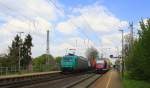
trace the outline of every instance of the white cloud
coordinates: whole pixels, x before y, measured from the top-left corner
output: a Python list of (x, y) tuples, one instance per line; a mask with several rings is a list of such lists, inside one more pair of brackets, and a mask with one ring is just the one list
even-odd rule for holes
[[(30, 33), (33, 37), (33, 42), (34, 46), (32, 50), (33, 56), (37, 56), (46, 52), (46, 30), (51, 30), (52, 26), (52, 22), (55, 21), (56, 23), (56, 29), (62, 33), (67, 34), (76, 35), (76, 31), (80, 31), (82, 29), (88, 34), (89, 30), (95, 32), (101, 33), (103, 34), (113, 32), (111, 33), (117, 32), (119, 28), (123, 28), (127, 25), (127, 21), (123, 21), (116, 17), (110, 12), (104, 6), (96, 4), (77, 8), (73, 8), (74, 10), (67, 20), (63, 21), (59, 18), (67, 14), (59, 12), (51, 3), (49, 3), (45, 0), (15, 0), (1, 0), (0, 3), (0, 20), (6, 21), (2, 24), (0, 24), (0, 43), (1, 41), (0, 47), (2, 47), (3, 47), (3, 49), (1, 48), (0, 51), (1, 52), (7, 51), (8, 45), (10, 45), (12, 40), (17, 33), (18, 32), (22, 31), (26, 33)], [(65, 41), (50, 46), (51, 52), (54, 56), (63, 55), (65, 54), (67, 48), (75, 48), (76, 44), (76, 39), (77, 41), (77, 46), (78, 50), (77, 54), (80, 55), (84, 56), (85, 51), (88, 46), (91, 46), (100, 47), (95, 45), (92, 40), (85, 39), (77, 35), (76, 37), (69, 37), (65, 40), (62, 36), (61, 39)], [(102, 44), (108, 47), (108, 46), (113, 47), (118, 40), (120, 39), (117, 34), (111, 34), (113, 35), (99, 36), (102, 40)], [(61, 6), (58, 1), (57, 3), (58, 7)], [(76, 16), (75, 13), (79, 14), (81, 15)], [(59, 34), (58, 34), (57, 38), (60, 38)], [(88, 23), (89, 24), (91, 28), (88, 27)]]
[(71, 44), (67, 43), (60, 43), (62, 44), (53, 46), (52, 50), (51, 50), (54, 56), (58, 56), (59, 55), (60, 56), (65, 55), (68, 49), (73, 48), (74, 48)]
[[(37, 18), (35, 23), (27, 20), (22, 21), (18, 19), (10, 19), (8, 23), (4, 24), (0, 29), (0, 43), (1, 41), (0, 47), (1, 47), (5, 48), (3, 50), (2, 48), (0, 52), (2, 52), (6, 51), (11, 44), (11, 41), (17, 33), (22, 31), (26, 34), (21, 35), (24, 36), (29, 33), (33, 36), (33, 41), (34, 47), (32, 51), (33, 51), (33, 56), (35, 56), (38, 54), (34, 54), (38, 52), (43, 53), (41, 52), (45, 53), (45, 46), (42, 46), (46, 44), (46, 32), (49, 28), (50, 31), (51, 27), (51, 24), (45, 20), (41, 18)], [(39, 48), (40, 47), (42, 48)]]
[(121, 33), (117, 32), (119, 33), (114, 33), (107, 35), (102, 36), (102, 45), (109, 46), (113, 46), (120, 43), (121, 41)]
[[(58, 24), (58, 30), (61, 30), (61, 32), (66, 33), (64, 32), (68, 33), (69, 30), (69, 33), (73, 33), (75, 28), (78, 30), (79, 30), (78, 27), (83, 28), (85, 28), (85, 32), (90, 25), (90, 28), (89, 29), (93, 31), (100, 32), (101, 34), (101, 32), (105, 33), (114, 31), (115, 30), (119, 30), (117, 29), (123, 28), (127, 26), (127, 22), (125, 21), (123, 21), (116, 17), (104, 7), (98, 4), (93, 4), (95, 5), (91, 5), (78, 8), (75, 8), (73, 12), (76, 13), (81, 14), (78, 16), (73, 16), (73, 15), (67, 20), (63, 22), (63, 25), (62, 22)], [(68, 28), (66, 32), (66, 30), (65, 27), (62, 26), (67, 26)], [(70, 25), (70, 21), (75, 25)], [(73, 28), (71, 27), (74, 26)], [(61, 28), (60, 26), (61, 24)], [(62, 31), (63, 29), (64, 31)], [(71, 28), (73, 29), (70, 29)]]
[(40, 54), (45, 53), (46, 35), (46, 30), (51, 30), (52, 28), (52, 26), (50, 22), (58, 19), (62, 14), (59, 15), (56, 9), (51, 3), (49, 3), (45, 0), (18, 0), (1, 0), (0, 3), (0, 20), (5, 22), (0, 24), (0, 43), (1, 41), (0, 47), (4, 47), (0, 49), (0, 53), (7, 52), (8, 46), (10, 46), (12, 41), (14, 37), (18, 32), (22, 31), (26, 34), (21, 35), (24, 36), (29, 33), (33, 36), (33, 42), (34, 46), (32, 52), (34, 57)]
[(45, 30), (50, 30), (52, 26), (51, 25), (49, 22), (43, 19), (38, 17), (39, 18), (34, 19), (37, 21), (33, 21), (25, 20), (24, 21), (17, 19), (8, 19), (10, 20), (1, 27), (1, 32), (2, 32), (8, 35), (11, 33), (16, 33), (22, 31), (28, 33), (36, 33), (34, 34), (41, 33), (39, 34), (44, 33), (47, 31)]
[(57, 29), (61, 32), (67, 34), (73, 33), (71, 32), (75, 30), (75, 29), (74, 25), (69, 21), (65, 22), (61, 22), (58, 24), (56, 29)]
[(53, 4), (49, 3), (47, 2), (49, 1), (43, 0), (18, 0), (20, 1), (16, 0), (1, 0), (0, 3), (0, 10), (1, 14), (5, 15), (6, 17), (21, 18), (33, 20), (37, 17), (42, 17), (44, 19), (53, 20), (57, 19), (57, 18), (59, 15), (55, 7), (51, 5)]
[(100, 53), (103, 53), (104, 56), (109, 57), (109, 55), (113, 54), (114, 56), (118, 56), (116, 55), (120, 54), (121, 46), (121, 34), (118, 30), (118, 32), (110, 34), (106, 34), (102, 36), (101, 37), (101, 41), (99, 46), (97, 46)]
[(72, 49), (76, 49), (76, 54), (78, 55), (85, 56), (85, 52), (88, 47), (88, 44), (89, 44), (89, 46), (89, 47), (95, 44), (91, 41), (89, 41), (89, 43), (88, 42), (88, 39), (83, 39), (79, 37), (72, 37), (70, 38), (69, 38), (62, 43), (60, 44), (53, 45), (51, 49), (51, 53), (55, 56), (59, 56), (57, 55), (61, 56), (65, 55), (67, 51), (67, 50)]

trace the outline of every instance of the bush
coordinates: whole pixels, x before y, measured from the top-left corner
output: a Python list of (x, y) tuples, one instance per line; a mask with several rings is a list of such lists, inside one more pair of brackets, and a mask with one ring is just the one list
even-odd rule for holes
[(140, 22), (141, 30), (139, 32), (139, 37), (136, 41), (135, 39), (133, 46), (130, 48), (129, 52), (129, 54), (126, 58), (126, 64), (129, 76), (134, 79), (149, 80), (150, 80), (150, 18), (149, 20), (148, 18), (147, 23), (145, 23), (142, 21)]

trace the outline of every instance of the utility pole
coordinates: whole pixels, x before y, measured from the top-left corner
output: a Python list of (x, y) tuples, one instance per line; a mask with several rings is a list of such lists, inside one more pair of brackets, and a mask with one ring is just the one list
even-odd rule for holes
[(131, 37), (130, 43), (130, 47), (134, 46), (133, 45), (133, 22), (131, 23), (129, 23), (130, 33), (130, 39)]
[(21, 38), (21, 34), (25, 33), (23, 32), (18, 32), (20, 37), (19, 46), (19, 56), (18, 69), (20, 73), (20, 68), (21, 68), (20, 64), (21, 58), (21, 45), (22, 47)]
[(49, 30), (47, 30), (47, 42), (46, 40), (47, 44), (46, 49), (47, 59), (46, 64), (49, 64)]
[(117, 55), (119, 58), (119, 47), (118, 46), (116, 47)]
[(122, 77), (123, 79), (124, 73), (124, 46), (123, 48), (124, 42), (124, 30), (118, 30), (121, 32), (122, 36), (122, 70), (121, 68)]

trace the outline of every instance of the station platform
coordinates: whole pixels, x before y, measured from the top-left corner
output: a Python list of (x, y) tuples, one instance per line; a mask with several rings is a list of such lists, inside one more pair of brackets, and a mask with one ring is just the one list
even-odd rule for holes
[(123, 88), (122, 80), (121, 79), (120, 75), (117, 71), (113, 69), (114, 70), (111, 70), (105, 74), (101, 77), (92, 85), (91, 86), (90, 88)]
[(30, 73), (20, 74), (10, 75), (0, 76), (0, 79), (15, 78), (18, 77), (24, 77), (36, 75), (41, 75), (55, 73), (59, 73), (61, 71), (50, 71), (48, 72), (40, 72)]

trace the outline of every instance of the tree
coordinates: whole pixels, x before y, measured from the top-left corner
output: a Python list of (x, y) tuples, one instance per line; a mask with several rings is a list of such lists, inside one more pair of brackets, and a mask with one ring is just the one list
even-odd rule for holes
[(9, 67), (12, 66), (18, 66), (19, 58), (19, 51), (20, 43), (22, 43), (22, 39), (17, 35), (16, 35), (13, 41), (12, 42), (11, 48), (10, 46), (9, 48), (8, 59), (7, 57), (9, 64), (7, 65), (5, 65)]
[(98, 56), (98, 52), (96, 48), (92, 47), (88, 49), (87, 48), (86, 54), (87, 58), (97, 58)]
[(92, 63), (96, 63), (96, 60), (98, 56), (98, 52), (96, 48), (92, 47), (90, 48), (88, 48), (86, 52), (86, 55), (88, 59), (89, 62), (90, 60), (90, 64), (92, 68), (95, 68), (95, 64)]
[(59, 56), (55, 58), (56, 61), (59, 65), (61, 62), (62, 57)]
[(6, 67), (11, 66), (12, 62), (8, 59), (8, 55), (4, 54), (1, 54), (0, 57), (0, 67)]
[(131, 77), (135, 79), (150, 80), (150, 64), (149, 66), (150, 62), (150, 52), (149, 54), (150, 50), (150, 19), (148, 19), (146, 23), (142, 21), (140, 21), (141, 30), (139, 30), (139, 37), (136, 41), (135, 39), (134, 42), (132, 49), (131, 47), (129, 51), (129, 56), (126, 57), (126, 63), (128, 70), (128, 72), (130, 76)]
[[(46, 61), (54, 61), (54, 57), (51, 55), (44, 54), (42, 55), (37, 57), (33, 60), (33, 64), (34, 66), (45, 65), (46, 63)], [(49, 58), (48, 59), (50, 60), (47, 60), (47, 58), (48, 56)]]
[[(35, 58), (34, 60), (33, 58), (33, 67), (34, 65), (33, 70), (40, 71), (48, 71), (54, 68), (55, 68), (55, 64), (51, 64), (54, 63), (55, 63), (54, 59), (52, 55), (50, 55), (44, 54), (40, 56)], [(48, 62), (46, 61), (50, 61), (47, 63), (51, 63), (49, 64), (45, 64)], [(48, 57), (48, 58), (47, 59), (47, 57)], [(48, 59), (50, 60), (47, 60)]]
[(31, 51), (31, 47), (33, 47), (32, 40), (32, 38), (30, 34), (28, 34), (24, 40), (19, 37), (21, 36), (16, 35), (14, 39), (13, 41), (12, 39), (12, 43), (11, 46), (8, 47), (9, 49), (8, 55), (6, 54), (0, 56), (0, 65), (2, 66), (9, 67), (14, 66), (19, 67), (19, 59), (21, 60), (20, 63), (21, 67), (30, 67), (31, 64), (32, 66), (32, 60), (31, 53), (32, 55)]
[(30, 34), (28, 34), (25, 39), (21, 48), (21, 53), (22, 51), (21, 55), (22, 59), (21, 60), (21, 65), (26, 67), (27, 65), (28, 69), (32, 68), (30, 67), (32, 63), (32, 57), (31, 56), (32, 52), (31, 54), (31, 49), (33, 46), (32, 42), (32, 38)]

